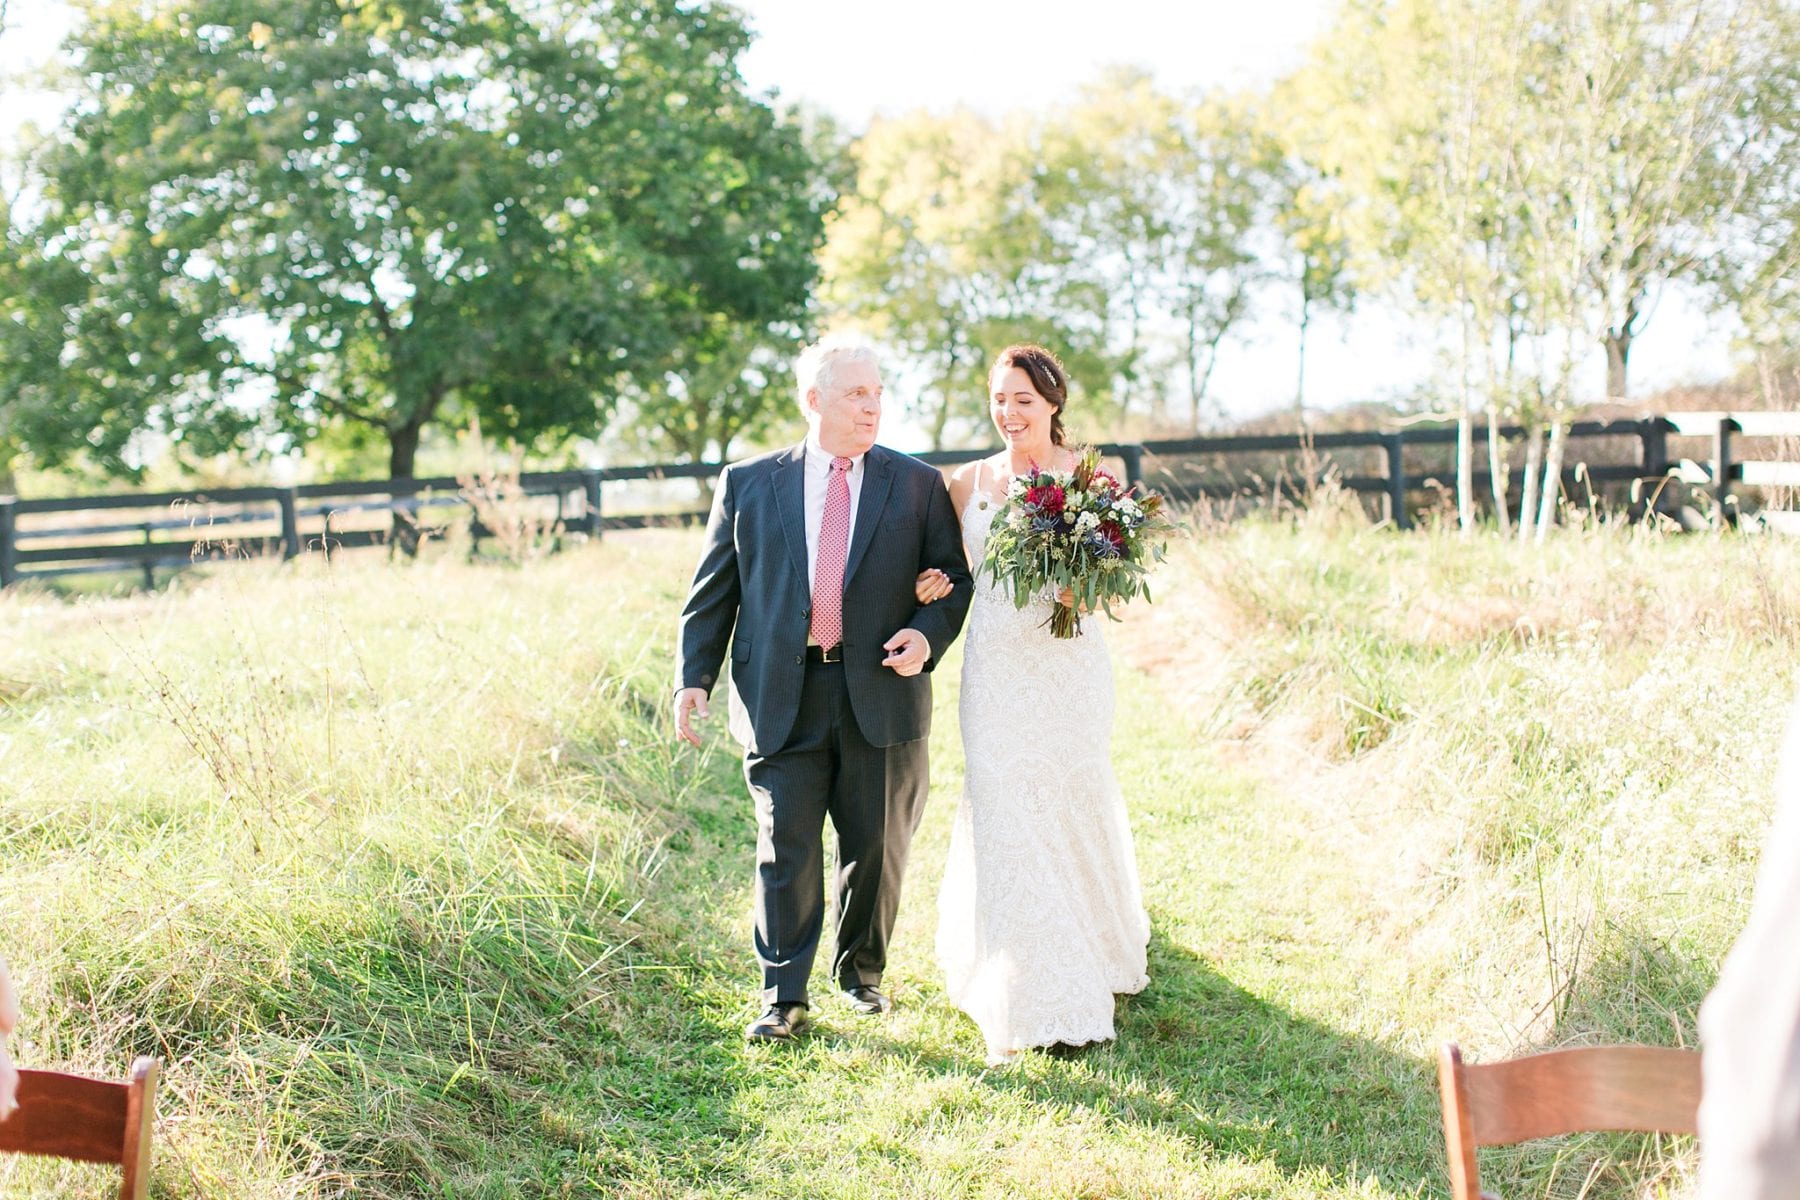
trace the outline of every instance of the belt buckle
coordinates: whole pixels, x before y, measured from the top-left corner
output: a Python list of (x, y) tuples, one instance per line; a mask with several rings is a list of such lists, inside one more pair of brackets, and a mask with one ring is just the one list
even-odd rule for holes
[(821, 648), (820, 655), (820, 661), (825, 664), (842, 663), (842, 644), (841, 642), (829, 648)]

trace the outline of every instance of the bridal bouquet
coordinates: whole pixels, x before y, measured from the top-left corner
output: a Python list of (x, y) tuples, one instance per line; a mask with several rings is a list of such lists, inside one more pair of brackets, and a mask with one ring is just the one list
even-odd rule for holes
[(1081, 612), (1100, 607), (1112, 618), (1111, 603), (1148, 595), (1148, 562), (1163, 560), (1165, 535), (1171, 525), (1163, 514), (1163, 497), (1125, 486), (1099, 466), (1099, 451), (1090, 448), (1080, 453), (1072, 472), (1033, 470), (1012, 480), (1006, 502), (996, 517), (987, 541), (982, 565), (998, 583), (1010, 586), (1016, 606), (1022, 609), (1036, 596), (1066, 588), (1073, 592), (1074, 606), (1057, 599), (1048, 623), (1057, 638), (1072, 638), (1081, 634)]

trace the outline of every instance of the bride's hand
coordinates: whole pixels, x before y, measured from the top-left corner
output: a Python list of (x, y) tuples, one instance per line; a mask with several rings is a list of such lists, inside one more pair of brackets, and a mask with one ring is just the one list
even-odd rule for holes
[(933, 603), (950, 595), (954, 586), (945, 573), (938, 568), (929, 568), (919, 574), (915, 582), (915, 598), (921, 605)]
[[(1071, 587), (1064, 587), (1059, 590), (1057, 597), (1058, 601), (1062, 606), (1073, 609), (1077, 607), (1075, 593)], [(1091, 603), (1080, 608), (1084, 616), (1096, 612), (1097, 604)]]

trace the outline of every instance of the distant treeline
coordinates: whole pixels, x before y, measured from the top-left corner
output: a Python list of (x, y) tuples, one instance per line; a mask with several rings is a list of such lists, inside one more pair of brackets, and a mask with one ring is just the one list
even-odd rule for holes
[[(1103, 74), (1054, 109), (997, 120), (966, 113), (882, 118), (857, 136), (748, 92), (735, 66), (750, 38), (736, 9), (668, 0), (633, 3), (299, 5), (278, 13), (250, 0), (173, 0), (90, 12), (71, 33), (67, 117), (14, 165), (26, 185), (7, 212), (0, 264), (0, 462), (131, 472), (147, 458), (306, 448), (341, 461), (381, 449), (392, 477), (412, 477), (423, 438), (470, 424), (554, 458), (573, 439), (602, 439), (623, 458), (705, 461), (774, 435), (795, 418), (787, 365), (797, 345), (827, 324), (859, 324), (883, 342), (918, 390), (916, 416), (939, 447), (966, 444), (980, 426), (984, 367), (1001, 343), (1029, 336), (1060, 348), (1104, 428), (1135, 437), (1197, 432), (1214, 421), (1213, 365), (1249, 316), (1293, 322), (1295, 408), (1306, 413), (1306, 339), (1314, 317), (1373, 298), (1452, 338), (1440, 388), (1464, 420), (1528, 426), (1534, 479), (1555, 479), (1582, 368), (1605, 357), (1610, 398), (1628, 395), (1630, 360), (1664, 287), (1678, 282), (1739, 324), (1777, 382), (1800, 332), (1800, 10), (1782, 0), (1684, 0), (1574, 5), (1548, 0), (1351, 0), (1292, 75), (1255, 92), (1177, 95), (1129, 69)], [(1474, 465), (1462, 462), (1459, 491), (1472, 514)]]

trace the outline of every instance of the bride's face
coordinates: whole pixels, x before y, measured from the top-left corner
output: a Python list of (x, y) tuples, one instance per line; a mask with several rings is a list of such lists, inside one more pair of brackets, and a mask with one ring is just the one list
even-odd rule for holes
[(995, 372), (991, 379), (990, 410), (991, 418), (1005, 445), (1012, 450), (1040, 449), (1052, 445), (1051, 427), (1054, 411), (1052, 406), (1035, 388), (1028, 373), (1021, 368), (1014, 366)]

